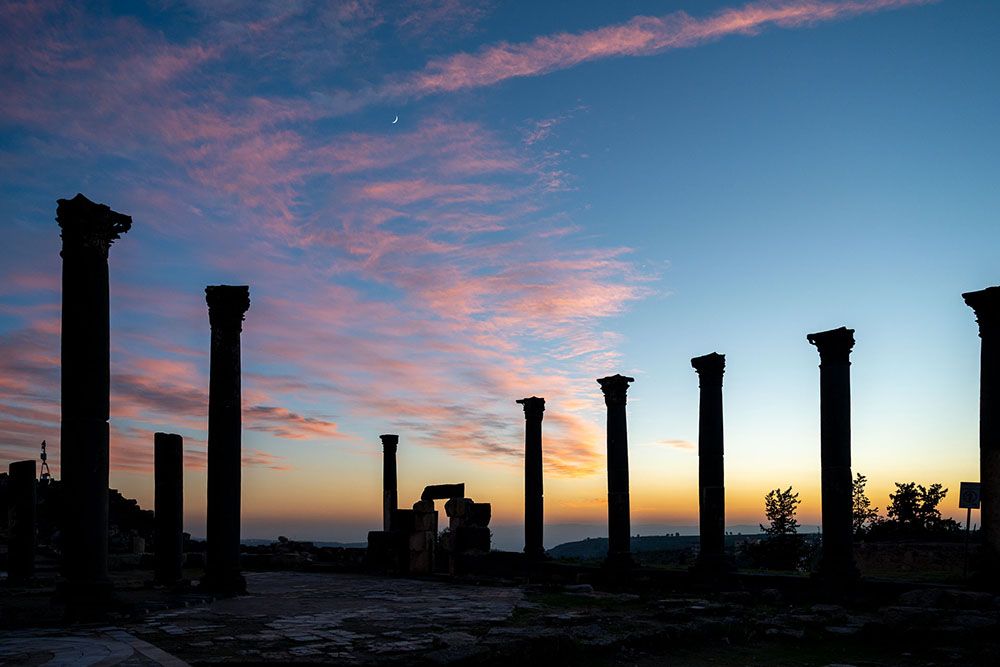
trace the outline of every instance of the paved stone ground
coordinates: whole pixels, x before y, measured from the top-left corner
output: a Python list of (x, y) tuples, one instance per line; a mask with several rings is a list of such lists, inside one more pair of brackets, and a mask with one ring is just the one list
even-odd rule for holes
[(360, 663), (408, 660), (439, 652), (457, 658), (474, 647), (491, 626), (509, 621), (524, 592), (519, 588), (460, 586), (446, 583), (364, 576), (277, 572), (247, 574), (249, 596), (217, 601), (210, 605), (165, 611), (150, 615), (143, 623), (130, 627), (131, 632), (191, 662), (255, 661), (284, 662), (305, 661)]
[(52, 667), (118, 666), (123, 667), (185, 667), (186, 663), (118, 628), (106, 627), (97, 629), (72, 632), (60, 631), (43, 631), (8, 633), (0, 637), (0, 665), (46, 665)]
[[(1000, 598), (984, 592), (922, 588), (873, 602), (857, 601), (848, 605), (789, 599), (776, 589), (695, 594), (647, 588), (626, 593), (595, 591), (589, 585), (505, 587), (330, 573), (246, 573), (251, 595), (206, 603), (203, 599), (179, 600), (187, 607), (163, 608), (138, 617), (119, 617), (114, 627), (73, 626), (68, 630), (13, 629), (0, 634), (0, 662), (13, 664), (160, 665), (235, 663), (304, 663), (358, 665), (472, 665), (476, 667), (547, 664), (634, 666), (673, 665), (863, 666), (995, 665), (1000, 648)], [(129, 594), (144, 599), (139, 589)]]

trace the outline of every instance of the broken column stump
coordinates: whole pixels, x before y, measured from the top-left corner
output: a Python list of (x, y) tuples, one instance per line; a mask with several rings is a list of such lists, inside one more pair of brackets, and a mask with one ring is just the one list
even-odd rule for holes
[(181, 582), (184, 556), (183, 549), (183, 439), (179, 434), (154, 433), (154, 477), (155, 495), (154, 499), (155, 583), (172, 588)]
[(407, 536), (407, 561), (405, 567), (405, 571), (410, 574), (431, 574), (434, 569), (434, 559), (437, 541), (438, 515), (432, 500), (422, 500), (415, 503), (412, 510), (397, 510), (392, 514), (393, 532), (399, 531)]
[(33, 579), (36, 544), (36, 467), (34, 459), (9, 463), (8, 500), (8, 550), (7, 559), (8, 583), (22, 583)]
[(383, 531), (391, 531), (390, 523), (391, 511), (398, 509), (397, 476), (396, 458), (399, 436), (394, 434), (384, 434), (379, 436), (383, 446)]
[(490, 503), (478, 503), (469, 498), (450, 498), (444, 507), (449, 520), (448, 538), (444, 549), (448, 556), (448, 571), (453, 574), (459, 573), (465, 569), (462, 564), (465, 557), (488, 554), (491, 550), (491, 532), (489, 526), (492, 510)]

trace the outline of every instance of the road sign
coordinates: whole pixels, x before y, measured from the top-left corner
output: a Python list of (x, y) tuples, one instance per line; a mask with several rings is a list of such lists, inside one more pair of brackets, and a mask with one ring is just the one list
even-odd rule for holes
[(980, 488), (981, 486), (979, 482), (961, 482), (960, 491), (959, 508), (976, 509), (980, 509)]

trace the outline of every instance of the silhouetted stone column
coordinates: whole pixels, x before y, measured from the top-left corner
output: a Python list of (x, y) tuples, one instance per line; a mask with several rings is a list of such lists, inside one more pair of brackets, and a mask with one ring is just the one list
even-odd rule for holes
[(155, 583), (172, 587), (181, 581), (184, 556), (183, 551), (183, 440), (180, 435), (163, 433), (154, 433), (155, 520)]
[(397, 470), (396, 458), (399, 436), (394, 434), (384, 434), (379, 436), (383, 446), (383, 530), (387, 532), (391, 530), (391, 516), (393, 511), (398, 509)]
[(708, 355), (692, 358), (691, 363), (699, 377), (700, 394), (698, 451), (699, 455), (699, 474), (700, 546), (697, 567), (703, 570), (720, 570), (725, 568), (724, 548), (725, 538), (724, 436), (723, 423), (723, 397), (722, 392), (725, 356), (714, 352)]
[(628, 452), (626, 406), (626, 396), (629, 385), (635, 379), (618, 374), (597, 380), (604, 394), (608, 410), (607, 421), (608, 512), (608, 525), (609, 541), (608, 564), (617, 567), (630, 566), (632, 562), (630, 547), (630, 513)]
[(240, 337), (244, 315), (250, 306), (248, 286), (218, 285), (205, 288), (211, 327), (211, 351), (209, 401), (207, 493), (207, 542), (205, 588), (221, 594), (235, 594), (245, 592), (245, 580), (240, 573), (241, 434), (241, 368)]
[(58, 199), (57, 222), (61, 228), (63, 269), (62, 284), (61, 383), (61, 469), (65, 498), (62, 522), (62, 581), (59, 588), (71, 598), (88, 603), (98, 603), (109, 596), (112, 588), (108, 573), (109, 393), (110, 387), (109, 288), (108, 256), (110, 245), (131, 228), (131, 218), (77, 194), (72, 200)]
[(982, 290), (963, 294), (964, 301), (975, 311), (981, 339), (980, 400), (980, 470), (981, 492), (981, 532), (986, 551), (987, 561), (984, 565), (989, 569), (990, 576), (1000, 578), (995, 569), (1000, 563), (1000, 285)]
[(544, 514), (543, 491), (542, 423), (545, 406), (545, 398), (531, 397), (515, 401), (523, 406), (525, 419), (525, 544), (524, 551), (530, 559), (542, 558), (545, 552), (543, 544), (543, 528)]
[(855, 342), (853, 329), (841, 328), (807, 335), (807, 340), (818, 348), (820, 359), (821, 439), (822, 553), (818, 569), (819, 576), (836, 580), (853, 579), (859, 576), (853, 557), (851, 438), (850, 354)]
[(9, 463), (8, 500), (8, 580), (12, 582), (23, 582), (31, 579), (34, 574), (34, 562), (36, 543), (36, 468), (34, 459)]

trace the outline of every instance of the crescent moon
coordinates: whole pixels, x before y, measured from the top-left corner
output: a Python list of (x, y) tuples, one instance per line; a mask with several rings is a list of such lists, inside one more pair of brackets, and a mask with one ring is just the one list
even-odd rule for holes
[(392, 124), (396, 124), (397, 123), (399, 119), (398, 114), (392, 122)]

